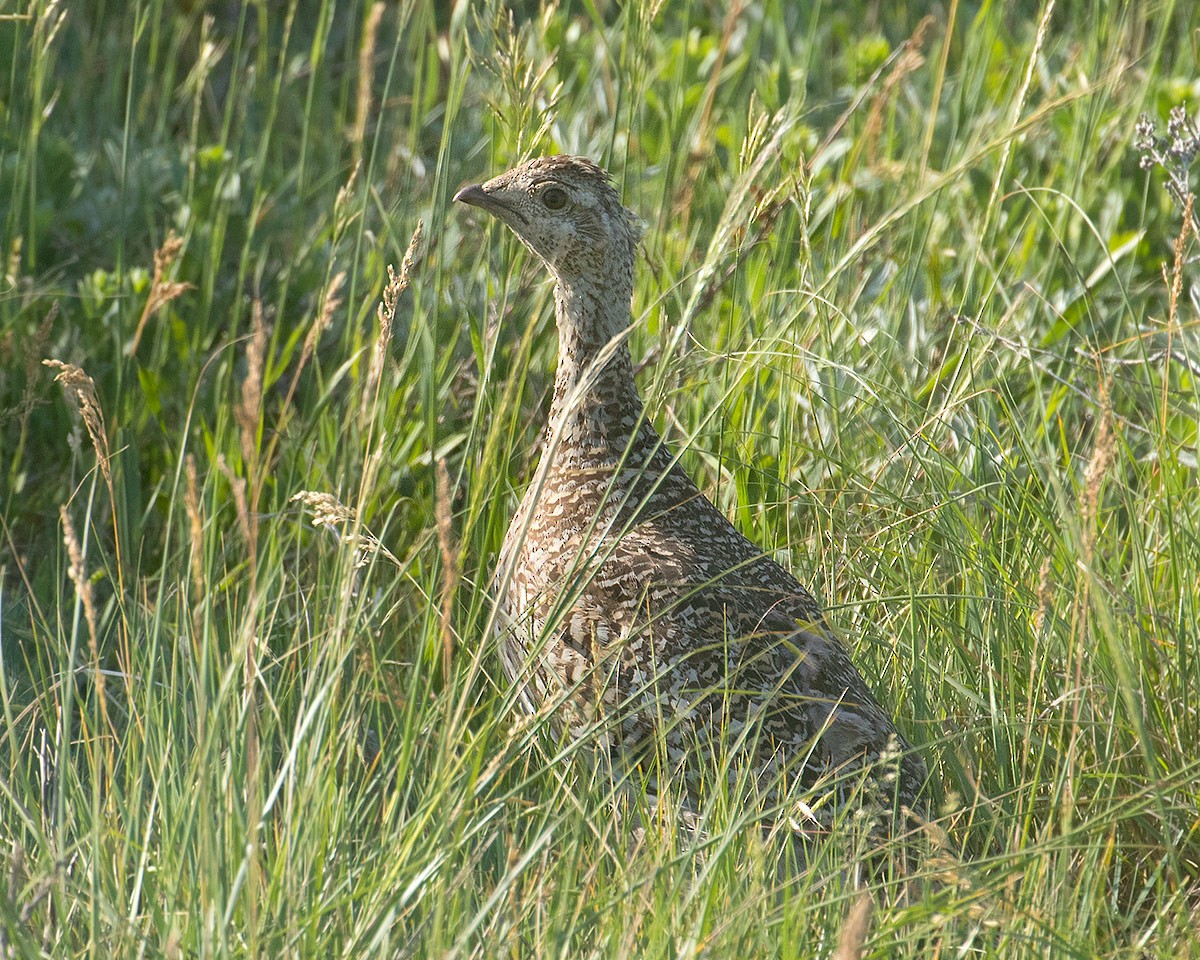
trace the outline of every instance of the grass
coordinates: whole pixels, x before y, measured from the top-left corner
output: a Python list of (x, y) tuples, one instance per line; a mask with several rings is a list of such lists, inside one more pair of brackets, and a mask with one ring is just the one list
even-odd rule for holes
[[(1196, 238), (1162, 168), (1140, 169), (1135, 124), (1200, 98), (1191, 5), (950, 4), (928, 22), (922, 5), (642, 2), (527, 5), (511, 16), (496, 4), (175, 3), (0, 3), (0, 405), (0, 954), (8, 956), (383, 956), (1180, 957), (1200, 954), (1200, 533)], [(702, 836), (681, 829), (670, 807), (641, 811), (645, 841), (632, 844), (608, 775), (517, 710), (494, 651), (487, 584), (508, 519), (534, 461), (556, 350), (545, 275), (510, 237), (449, 203), (457, 187), (549, 150), (583, 153), (607, 165), (647, 228), (635, 299), (634, 348), (651, 414), (720, 509), (816, 589), (862, 668), (932, 768), (938, 817), (910, 871), (863, 872), (852, 831), (817, 848), (804, 870), (781, 870), (785, 842), (754, 828), (755, 803), (731, 790), (713, 791)]]

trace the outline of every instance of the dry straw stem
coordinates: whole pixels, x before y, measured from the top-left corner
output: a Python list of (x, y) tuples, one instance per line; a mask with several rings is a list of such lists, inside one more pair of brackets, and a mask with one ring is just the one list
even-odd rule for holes
[(129, 349), (130, 356), (135, 355), (145, 328), (152, 315), (188, 290), (193, 288), (190, 283), (170, 281), (167, 276), (177, 260), (183, 247), (183, 240), (171, 230), (162, 244), (153, 254), (154, 269), (150, 292), (142, 312)]
[(437, 537), (443, 563), (442, 578), (442, 591), (440, 607), (440, 628), (442, 644), (443, 677), (448, 679), (450, 674), (454, 642), (451, 618), (455, 588), (458, 582), (458, 560), (453, 541), (450, 483), (444, 459), (439, 457), (436, 461), (436, 489), (435, 506)]
[(714, 63), (711, 68), (698, 121), (696, 125), (688, 157), (688, 169), (673, 205), (673, 214), (686, 228), (693, 205), (695, 187), (702, 175), (702, 165), (710, 156), (717, 139), (710, 134), (711, 117), (719, 81), (732, 37), (742, 14), (743, 0), (736, 0), (728, 6)]
[(198, 488), (197, 470), (194, 457), (190, 452), (185, 459), (186, 488), (184, 501), (189, 523), (191, 546), (191, 569), (193, 612), (194, 616), (199, 613), (205, 594), (204, 574), (202, 554), (203, 524)]
[[(1081, 729), (1080, 718), (1084, 680), (1084, 664), (1089, 624), (1089, 608), (1093, 553), (1097, 532), (1100, 495), (1103, 480), (1114, 459), (1116, 439), (1107, 384), (1102, 378), (1099, 383), (1100, 410), (1092, 455), (1085, 470), (1079, 506), (1081, 537), (1080, 576), (1076, 598), (1073, 628), (1075, 639), (1071, 653), (1073, 663), (1072, 678), (1074, 694), (1070, 699), (1071, 715), (1071, 733), (1066, 756), (1066, 768), (1073, 773)], [(1074, 805), (1074, 775), (1064, 778), (1064, 801), (1061, 807), (1067, 817), (1071, 816)]]
[(253, 328), (246, 350), (247, 373), (241, 385), (241, 400), (235, 411), (235, 416), (239, 426), (241, 451), (243, 466), (253, 485), (258, 452), (257, 442), (262, 403), (263, 373), (267, 334), (260, 300), (255, 299), (252, 308)]
[[(1167, 338), (1164, 363), (1169, 366), (1172, 355), (1173, 340), (1178, 321), (1178, 305), (1182, 290), (1186, 248), (1193, 231), (1194, 215), (1194, 195), (1190, 192), (1185, 196), (1183, 220), (1180, 233), (1174, 244), (1173, 273), (1169, 283), (1169, 308), (1166, 334)], [(1162, 428), (1165, 432), (1168, 421), (1168, 407), (1170, 378), (1165, 370), (1162, 380), (1162, 389), (1160, 403), (1160, 413)]]
[(920, 46), (923, 42), (925, 25), (923, 20), (917, 27), (909, 41), (898, 47), (872, 74), (855, 97), (830, 128), (812, 155), (814, 160), (824, 154), (841, 135), (844, 128), (866, 100), (877, 88), (877, 84), (886, 71), (890, 68), (894, 74), (899, 62), (909, 57), (911, 53), (910, 45)]
[(1096, 533), (1095, 529), (1102, 482), (1114, 459), (1116, 438), (1107, 384), (1101, 379), (1099, 386), (1100, 409), (1093, 451), (1084, 475), (1084, 486), (1080, 511), (1082, 524), (1084, 561), (1090, 566)]
[(86, 574), (81, 546), (66, 507), (62, 505), (60, 509), (60, 519), (63, 529), (63, 540), (68, 556), (68, 575), (74, 587), (76, 595), (82, 606), (87, 627), (97, 698), (105, 727), (112, 730), (108, 717), (104, 674), (101, 668), (96, 611), (92, 585)]
[(274, 462), (275, 451), (292, 411), (292, 402), (302, 373), (312, 356), (321, 337), (330, 325), (342, 301), (339, 295), (346, 278), (346, 271), (341, 271), (330, 279), (323, 294), (320, 312), (306, 335), (297, 364), (291, 378), (282, 404), (276, 429), (272, 432), (264, 455), (260, 458), (266, 472)]
[(250, 517), (246, 492), (246, 483), (244, 479), (237, 476), (229, 466), (223, 454), (218, 454), (217, 463), (218, 468), (228, 481), (234, 498), (236, 512), (240, 529), (245, 540), (249, 543), (251, 539)]
[(343, 302), (339, 295), (347, 275), (345, 271), (341, 271), (332, 277), (323, 296), (321, 309), (316, 322), (312, 326), (306, 336), (297, 368), (297, 377), (311, 357), (321, 337), (331, 324), (334, 315)]
[(838, 945), (831, 960), (859, 960), (864, 954), (865, 943), (870, 931), (870, 925), (873, 909), (873, 901), (869, 892), (863, 891), (855, 902), (845, 920), (840, 935)]
[(23, 236), (17, 235), (12, 240), (6, 263), (4, 282), (7, 290), (12, 290), (18, 285), (21, 274)]
[[(220, 461), (222, 470), (230, 477), (242, 532), (247, 544), (249, 568), (249, 605), (252, 610), (257, 603), (257, 572), (258, 510), (264, 475), (259, 455), (258, 436), (262, 412), (263, 376), (267, 337), (261, 302), (255, 298), (252, 307), (252, 333), (247, 343), (246, 356), (247, 373), (241, 385), (241, 398), (235, 409), (235, 418), (239, 427), (240, 448), (244, 478), (234, 484), (232, 473), (224, 460)], [(255, 639), (252, 633), (247, 636), (247, 683), (250, 676), (255, 653)]]
[(1180, 233), (1173, 246), (1173, 275), (1169, 285), (1170, 293), (1168, 322), (1172, 327), (1177, 319), (1177, 311), (1179, 299), (1182, 291), (1184, 257), (1186, 250), (1187, 244), (1191, 236), (1194, 204), (1194, 194), (1188, 193), (1185, 199), (1185, 205), (1182, 224)]
[[(1047, 555), (1043, 559), (1039, 572), (1039, 579), (1037, 593), (1038, 604), (1034, 616), (1034, 623), (1036, 631), (1040, 634), (1044, 628), (1048, 616), (1051, 610), (1053, 594), (1053, 584), (1051, 576), (1052, 568), (1051, 558)], [(1035, 662), (1030, 665), (1036, 666)]]
[(884, 111), (896, 88), (904, 78), (925, 64), (925, 59), (921, 52), (927, 33), (936, 20), (933, 16), (926, 16), (920, 21), (908, 40), (901, 45), (899, 57), (895, 59), (892, 68), (872, 102), (860, 142), (867, 144), (869, 164), (873, 166), (877, 159), (877, 149), (883, 122)]
[(359, 52), (358, 75), (355, 120), (351, 135), (357, 154), (361, 155), (361, 145), (364, 139), (367, 121), (371, 108), (371, 93), (374, 79), (373, 62), (376, 48), (378, 28), (385, 9), (384, 2), (375, 2), (368, 13), (364, 27), (363, 37)]
[(290, 382), (282, 407), (285, 412), (290, 410), (292, 401), (302, 372), (311, 358), (321, 337), (331, 324), (334, 316), (342, 303), (340, 292), (347, 275), (345, 271), (341, 271), (332, 277), (325, 289), (319, 314), (306, 335), (298, 362)]
[[(256, 298), (252, 304), (252, 331), (246, 347), (247, 373), (241, 384), (241, 397), (235, 408), (235, 416), (239, 429), (240, 448), (244, 477), (236, 477), (222, 455), (218, 459), (218, 466), (229, 480), (234, 496), (240, 527), (247, 544), (249, 581), (247, 605), (248, 613), (244, 620), (245, 646), (243, 681), (246, 700), (245, 752), (247, 769), (245, 788), (248, 822), (257, 825), (260, 818), (261, 798), (256, 787), (260, 750), (257, 728), (257, 653), (260, 639), (255, 628), (257, 620), (257, 569), (258, 509), (263, 477), (259, 455), (258, 436), (262, 413), (263, 382), (267, 335), (261, 301)], [(255, 844), (247, 848), (249, 882), (253, 903), (262, 882), (261, 870), (256, 853), (258, 848)]]
[(360, 416), (360, 427), (365, 427), (377, 393), (391, 341), (392, 329), (399, 297), (409, 285), (412, 271), (417, 259), (417, 252), (423, 231), (423, 221), (418, 221), (397, 275), (392, 266), (388, 265), (388, 282), (383, 291), (377, 313), (379, 327), (375, 344), (371, 356), (363, 391), (361, 395)]
[[(98, 664), (98, 651), (97, 624), (92, 586), (86, 575), (80, 544), (65, 505), (60, 508), (60, 518), (63, 528), (63, 536), (68, 555), (68, 575), (74, 586), (76, 594), (82, 604), (89, 633), (90, 648)], [(103, 676), (97, 676), (97, 687), (103, 688)]]

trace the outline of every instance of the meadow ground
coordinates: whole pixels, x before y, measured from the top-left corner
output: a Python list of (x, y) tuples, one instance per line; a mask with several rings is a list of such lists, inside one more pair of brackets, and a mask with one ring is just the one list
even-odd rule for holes
[[(1192, 3), (943, 3), (793, 3), (788, 0), (518, 4), (366, 3), (0, 0), (0, 447), (0, 956), (1180, 957), (1200, 954), (1200, 475), (1200, 276), (1185, 127), (1166, 131), (1172, 107), (1197, 112), (1200, 17)], [(635, 295), (633, 343), (650, 412), (706, 494), (811, 587), (932, 770), (936, 818), (898, 855), (859, 870), (868, 840), (849, 821), (790, 870), (786, 840), (756, 827), (772, 813), (735, 785), (712, 788), (698, 834), (554, 737), (542, 718), (521, 718), (498, 669), (487, 582), (510, 514), (534, 460), (556, 349), (546, 275), (505, 231), (449, 203), (455, 189), (539, 152), (580, 152), (606, 165), (647, 228)]]

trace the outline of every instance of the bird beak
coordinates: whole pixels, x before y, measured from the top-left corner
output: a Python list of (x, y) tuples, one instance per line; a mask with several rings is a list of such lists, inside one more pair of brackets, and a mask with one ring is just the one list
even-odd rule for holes
[(492, 200), (481, 185), (469, 185), (457, 192), (453, 199), (456, 201), (485, 208), (487, 208)]
[(463, 188), (454, 196), (454, 200), (478, 207), (510, 223), (513, 217), (525, 223), (525, 217), (513, 209), (505, 202), (485, 189), (485, 185), (471, 185)]

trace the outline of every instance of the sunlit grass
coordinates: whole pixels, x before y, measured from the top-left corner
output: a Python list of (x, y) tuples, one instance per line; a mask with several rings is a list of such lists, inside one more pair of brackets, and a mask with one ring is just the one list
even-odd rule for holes
[[(1191, 8), (1167, 3), (1146, 17), (1114, 3), (1089, 11), (958, 7), (923, 25), (924, 9), (697, 3), (553, 6), (512, 16), (494, 5), (387, 4), (54, 4), (0, 4), (0, 325), (0, 952), (18, 956), (832, 956), (841, 939), (849, 956), (1189, 956), (1200, 902), (1200, 499), (1197, 492), (1197, 266), (1184, 212), (1131, 146), (1138, 115), (1198, 101)], [(506, 233), (450, 206), (453, 190), (537, 152), (581, 152), (606, 165), (647, 227), (635, 294), (633, 343), (649, 411), (692, 475), (735, 524), (814, 588), (864, 673), (930, 764), (937, 818), (901, 855), (871, 861), (850, 822), (798, 866), (787, 832), (763, 829), (755, 797), (715, 788), (696, 831), (670, 797), (619, 788), (585, 747), (559, 741), (544, 717), (521, 716), (495, 657), (489, 584), (500, 540), (536, 457), (556, 344), (545, 274)], [(875, 906), (868, 922), (847, 921), (865, 888)], [(383, 311), (390, 264), (407, 285)]]

